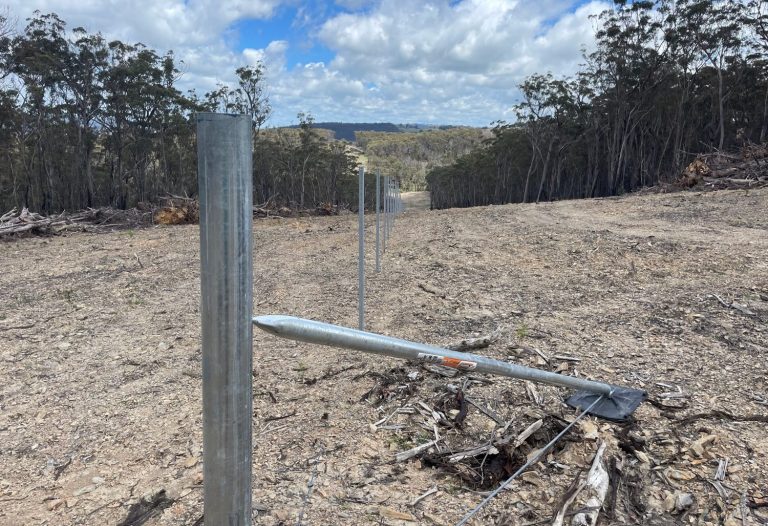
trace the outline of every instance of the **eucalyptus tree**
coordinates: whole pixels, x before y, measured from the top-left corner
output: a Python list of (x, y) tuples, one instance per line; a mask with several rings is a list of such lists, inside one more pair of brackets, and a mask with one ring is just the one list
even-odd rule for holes
[[(614, 195), (675, 177), (697, 152), (737, 147), (751, 141), (764, 140), (768, 134), (768, 15), (765, 1), (738, 2), (702, 0), (617, 1), (596, 18), (595, 51), (585, 56), (585, 62), (573, 78), (557, 78), (550, 74), (534, 74), (519, 85), (521, 100), (515, 107), (517, 122), (498, 128), (494, 139), (488, 145), (448, 168), (433, 170), (428, 177), (436, 206), (479, 204), (503, 194), (508, 202)], [(458, 193), (457, 173), (480, 183), (471, 188), (486, 188), (491, 195), (468, 199)], [(523, 152), (515, 138), (522, 134), (527, 140)], [(519, 187), (517, 192), (499, 191), (511, 184)], [(482, 177), (490, 177), (496, 184), (487, 183)], [(491, 165), (481, 159), (497, 160)], [(467, 173), (470, 168), (484, 172)]]
[(733, 68), (737, 66), (742, 45), (742, 16), (744, 4), (740, 2), (703, 0), (693, 0), (686, 2), (680, 2), (683, 6), (681, 15), (687, 21), (683, 29), (685, 38), (689, 38), (716, 73), (717, 79), (717, 104), (719, 137), (718, 149), (722, 150), (725, 142), (726, 134), (726, 99), (731, 93), (730, 87), (725, 85), (724, 79), (725, 71), (729, 65)]

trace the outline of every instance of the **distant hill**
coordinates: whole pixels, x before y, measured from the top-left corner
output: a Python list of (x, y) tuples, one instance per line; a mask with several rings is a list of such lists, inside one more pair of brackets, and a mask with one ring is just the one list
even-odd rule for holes
[[(353, 123), (331, 122), (315, 122), (312, 127), (334, 131), (335, 139), (343, 139), (351, 142), (355, 142), (355, 131), (399, 132), (403, 130), (396, 125), (391, 123)], [(294, 128), (299, 127), (295, 125), (289, 127)]]

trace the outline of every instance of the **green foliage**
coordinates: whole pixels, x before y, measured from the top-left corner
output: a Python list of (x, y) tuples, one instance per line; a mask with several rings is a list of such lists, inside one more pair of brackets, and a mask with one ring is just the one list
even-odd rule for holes
[(396, 133), (363, 131), (356, 133), (357, 144), (364, 150), (368, 158), (368, 166), (399, 178), (401, 190), (406, 191), (426, 190), (426, 175), (431, 169), (453, 163), (461, 156), (467, 154), (482, 143), (485, 133), (483, 129), (464, 127), (453, 127), (443, 130), (429, 130), (417, 132)]
[[(270, 203), (297, 208), (311, 208), (327, 204), (346, 206), (357, 202), (357, 160), (347, 145), (324, 137), (313, 125), (314, 119), (310, 114), (300, 113), (298, 117), (300, 124), (299, 129), (284, 129), (270, 130), (257, 136), (254, 148), (254, 199), (256, 203)], [(376, 191), (369, 189), (369, 197)]]
[(328, 140), (315, 127), (310, 114), (300, 114), (301, 126), (296, 134), (266, 133), (262, 129), (271, 112), (265, 85), (265, 69), (261, 63), (236, 69), (237, 86), (220, 86), (200, 98), (193, 92), (184, 95), (175, 87), (180, 75), (173, 53), (160, 54), (144, 45), (105, 40), (100, 34), (90, 34), (80, 27), (66, 33), (66, 23), (56, 15), (36, 13), (22, 33), (12, 39), (8, 23), (0, 16), (0, 78), (7, 78), (0, 95), (0, 209), (25, 206), (43, 213), (106, 205), (125, 209), (167, 194), (195, 195), (197, 187), (194, 112), (215, 111), (246, 113), (252, 117), (254, 133), (254, 202), (302, 207), (355, 202), (356, 196), (355, 155), (344, 145)]

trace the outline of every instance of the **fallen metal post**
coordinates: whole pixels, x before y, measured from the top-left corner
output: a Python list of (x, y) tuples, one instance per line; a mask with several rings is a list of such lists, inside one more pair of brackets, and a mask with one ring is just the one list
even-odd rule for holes
[(365, 203), (364, 186), (365, 170), (362, 165), (359, 170), (359, 201), (358, 210), (359, 226), (358, 224), (359, 246), (358, 277), (358, 300), (359, 322), (359, 329), (364, 331), (364, 308), (365, 288), (364, 265), (365, 250), (364, 235), (364, 209)]
[(493, 374), (581, 390), (569, 398), (567, 403), (583, 410), (593, 404), (599, 396), (605, 397), (590, 410), (591, 414), (614, 420), (625, 420), (646, 397), (645, 391), (626, 388), (522, 366), (501, 361), (478, 355), (459, 352), (400, 339), (356, 330), (325, 323), (282, 315), (270, 315), (253, 318), (253, 323), (261, 329), (283, 338), (312, 343), (356, 350), (376, 354), (440, 365), (466, 371)]
[(380, 252), (380, 171), (377, 169), (376, 176), (376, 196), (375, 200), (376, 214), (376, 229), (375, 234), (376, 246), (375, 250), (376, 266), (376, 272), (381, 273)]
[(200, 211), (201, 313), (202, 339), (204, 520), (206, 525), (251, 526), (252, 410), (252, 193), (252, 121), (248, 115), (201, 113), (196, 115)]

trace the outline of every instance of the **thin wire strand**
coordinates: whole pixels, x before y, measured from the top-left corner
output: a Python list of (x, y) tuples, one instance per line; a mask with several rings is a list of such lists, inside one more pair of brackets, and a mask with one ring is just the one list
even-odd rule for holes
[(574, 420), (569, 424), (556, 436), (532, 459), (527, 462), (505, 481), (479, 504), (462, 518), (463, 519), (454, 526), (463, 526), (481, 509), (491, 500), (502, 491), (509, 484), (523, 472), (542, 458), (562, 437), (596, 405), (605, 397), (601, 395), (586, 409)]

